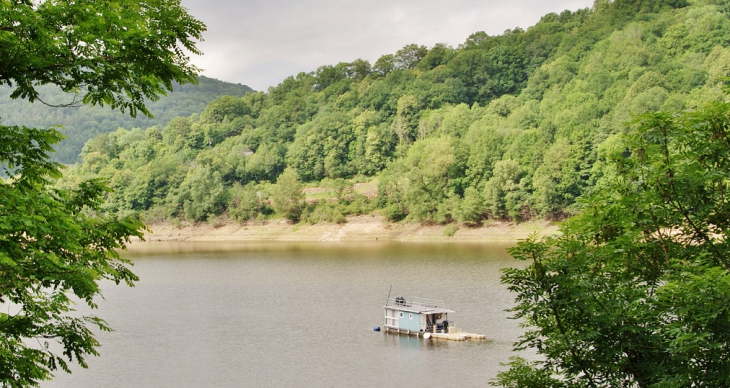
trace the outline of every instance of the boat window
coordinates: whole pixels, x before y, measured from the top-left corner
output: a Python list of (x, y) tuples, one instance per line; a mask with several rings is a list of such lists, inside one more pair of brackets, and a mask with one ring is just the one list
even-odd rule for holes
[(409, 313), (409, 319), (413, 320), (411, 319), (413, 319), (413, 314), (411, 313)]
[(404, 315), (403, 312), (400, 312), (399, 315), (400, 318), (403, 318)]

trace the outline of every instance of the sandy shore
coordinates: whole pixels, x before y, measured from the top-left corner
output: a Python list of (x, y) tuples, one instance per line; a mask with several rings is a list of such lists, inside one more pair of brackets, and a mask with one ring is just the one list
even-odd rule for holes
[(152, 224), (147, 226), (151, 229), (145, 236), (146, 241), (293, 241), (322, 242), (373, 241), (428, 242), (465, 242), (482, 243), (499, 241), (504, 242), (515, 241), (526, 238), (529, 234), (536, 232), (542, 235), (558, 234), (557, 225), (542, 221), (517, 224), (500, 222), (492, 222), (482, 227), (469, 227), (460, 225), (454, 234), (450, 237), (444, 232), (448, 226), (440, 225), (424, 225), (413, 223), (388, 223), (382, 217), (374, 214), (349, 218), (345, 224), (296, 225), (282, 220), (261, 222), (253, 222), (242, 225), (235, 222), (228, 222), (214, 225), (205, 223), (176, 227), (170, 224)]

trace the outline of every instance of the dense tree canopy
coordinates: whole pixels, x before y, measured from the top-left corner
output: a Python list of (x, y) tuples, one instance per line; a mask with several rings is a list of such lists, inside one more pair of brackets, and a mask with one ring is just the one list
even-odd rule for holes
[(511, 387), (722, 387), (730, 384), (730, 308), (727, 303), (730, 297), (730, 232), (727, 191), (730, 178), (728, 127), (730, 123), (730, 103), (717, 103), (695, 112), (677, 114), (656, 114), (645, 116), (638, 122), (638, 129), (617, 138), (606, 148), (607, 172), (597, 190), (583, 201), (581, 213), (563, 224), (561, 237), (531, 238), (512, 250), (514, 256), (530, 263), (525, 269), (508, 269), (502, 279), (518, 295), (515, 316), (524, 320), (527, 330), (518, 347), (533, 349), (545, 359), (531, 364), (521, 359), (513, 360), (510, 371), (500, 374), (499, 384)]
[[(592, 8), (545, 15), (539, 23), (527, 29), (511, 29), (496, 37), (477, 31), (456, 49), (439, 43), (430, 48), (412, 44), (380, 58), (372, 65), (363, 60), (320, 66), (315, 72), (295, 74), (266, 92), (252, 93), (240, 98), (222, 98), (212, 103), (201, 114), (172, 120), (167, 126), (147, 129), (126, 128), (107, 135), (105, 142), (90, 141), (82, 152), (83, 163), (67, 175), (64, 185), (99, 176), (109, 179), (117, 194), (109, 194), (108, 210), (121, 213), (141, 212), (152, 219), (202, 221), (228, 214), (243, 203), (233, 193), (261, 193), (258, 219), (272, 216), (272, 186), (287, 167), (293, 168), (305, 187), (325, 187), (325, 181), (342, 179), (377, 187), (377, 197), (364, 200), (347, 195), (335, 205), (313, 195), (299, 220), (308, 221), (318, 206), (342, 206), (343, 215), (375, 208), (391, 220), (479, 225), (489, 219), (521, 221), (537, 217), (559, 221), (576, 212), (576, 200), (591, 192), (604, 173), (598, 151), (612, 135), (630, 130), (626, 123), (640, 113), (696, 108), (708, 101), (723, 100), (722, 77), (730, 75), (730, 21), (716, 0), (678, 1), (648, 0), (644, 1), (597, 1)], [(224, 187), (216, 206), (197, 201), (180, 184), (193, 181), (203, 166), (211, 166), (211, 185)], [(159, 162), (166, 166), (168, 179), (158, 179)]]
[[(63, 190), (51, 188), (52, 181), (61, 176), (58, 164), (49, 161), (48, 155), (62, 136), (54, 129), (39, 129), (22, 126), (0, 126), (0, 165), (7, 180), (0, 180), (0, 304), (5, 305), (0, 317), (0, 383), (4, 386), (29, 386), (50, 378), (58, 368), (69, 372), (68, 363), (75, 362), (85, 368), (87, 355), (97, 355), (98, 342), (91, 329), (110, 330), (99, 317), (71, 314), (72, 297), (94, 308), (100, 294), (99, 281), (106, 279), (131, 285), (137, 280), (117, 251), (133, 236), (141, 236), (143, 225), (136, 217), (120, 217), (102, 212), (101, 207), (107, 189), (100, 179), (84, 180), (72, 189)], [(130, 1), (50, 1), (2, 0), (0, 6), (0, 83), (13, 87), (12, 97), (40, 101), (38, 86), (52, 84), (65, 91), (78, 93), (81, 103), (109, 105), (132, 113), (149, 113), (144, 104), (145, 99), (155, 99), (176, 82), (193, 82), (198, 75), (181, 48), (197, 54), (196, 43), (206, 26), (189, 16), (176, 0)], [(48, 341), (59, 343), (49, 347)]]

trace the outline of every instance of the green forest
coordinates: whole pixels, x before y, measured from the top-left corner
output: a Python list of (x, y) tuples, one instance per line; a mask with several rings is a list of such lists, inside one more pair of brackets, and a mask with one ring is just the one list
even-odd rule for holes
[(84, 145), (88, 140), (100, 134), (111, 132), (121, 128), (147, 128), (153, 126), (163, 127), (173, 118), (201, 112), (214, 99), (223, 95), (242, 96), (253, 90), (246, 85), (232, 84), (201, 76), (196, 84), (174, 84), (174, 90), (156, 101), (147, 101), (147, 107), (154, 117), (139, 115), (135, 117), (106, 107), (83, 105), (76, 101), (73, 93), (65, 93), (50, 85), (40, 86), (38, 90), (44, 103), (29, 104), (23, 100), (10, 98), (13, 89), (8, 86), (0, 86), (0, 110), (3, 123), (7, 125), (28, 125), (41, 128), (60, 126), (60, 130), (67, 138), (55, 146), (55, 153), (51, 154), (54, 160), (66, 164), (80, 162), (79, 156)]
[[(511, 315), (525, 330), (514, 345), (515, 350), (529, 350), (530, 361), (515, 355), (490, 384), (508, 387), (727, 387), (730, 383), (730, 196), (730, 0), (596, 0), (592, 8), (545, 15), (534, 27), (509, 30), (495, 37), (478, 31), (457, 47), (408, 45), (371, 63), (358, 59), (291, 76), (265, 92), (198, 77), (200, 71), (185, 53), (200, 55), (197, 45), (207, 28), (175, 0), (55, 1), (0, 1), (0, 85), (7, 100), (0, 127), (0, 173), (9, 178), (0, 178), (0, 303), (10, 306), (0, 314), (0, 386), (34, 386), (73, 366), (88, 368), (86, 357), (99, 355), (97, 334), (111, 329), (106, 321), (83, 310), (97, 308), (104, 282), (133, 286), (140, 278), (131, 271), (132, 259), (119, 254), (133, 238), (144, 238), (145, 223), (217, 222), (281, 219), (302, 223), (344, 223), (348, 216), (377, 212), (390, 221), (448, 225), (446, 231), (496, 220), (519, 222), (532, 219), (563, 220), (556, 236), (530, 235), (508, 251), (524, 264), (502, 270), (501, 282), (516, 295)], [(105, 108), (131, 114), (157, 115), (155, 121), (126, 121)], [(67, 142), (58, 147), (57, 162), (48, 156), (65, 136), (53, 126), (66, 124)], [(71, 103), (99, 109), (49, 107)], [(80, 159), (66, 169), (58, 162)], [(77, 95), (54, 93), (46, 85)], [(178, 92), (157, 100), (177, 86)]]
[(546, 15), (532, 28), (508, 30), (496, 37), (477, 31), (456, 48), (439, 43), (429, 47), (410, 44), (371, 63), (362, 59), (319, 67), (316, 71), (294, 75), (266, 91), (217, 98), (198, 113), (178, 113), (163, 125), (111, 124), (112, 132), (98, 134), (83, 146), (80, 163), (67, 170), (58, 187), (71, 188), (92, 177), (107, 179), (112, 191), (107, 194), (106, 210), (121, 215), (139, 213), (149, 222), (202, 222), (229, 218), (239, 222), (283, 217), (299, 223), (345, 222), (347, 216), (377, 211), (391, 221), (479, 225), (491, 218), (519, 222), (536, 218), (559, 221), (577, 212), (577, 199), (593, 192), (605, 174), (606, 153), (622, 147), (620, 136), (631, 130), (633, 118), (642, 113), (693, 110), (712, 101), (726, 100), (723, 88), (730, 73), (730, 0), (597, 0), (592, 8)]

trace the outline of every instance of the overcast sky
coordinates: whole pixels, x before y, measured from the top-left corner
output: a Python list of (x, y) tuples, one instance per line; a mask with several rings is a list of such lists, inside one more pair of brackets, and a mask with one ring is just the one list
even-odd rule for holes
[(208, 30), (199, 46), (205, 55), (193, 58), (193, 62), (204, 70), (203, 75), (230, 82), (245, 84), (257, 90), (265, 90), (280, 83), (284, 78), (302, 72), (310, 72), (323, 65), (332, 65), (361, 58), (373, 63), (383, 54), (392, 54), (407, 44), (414, 43), (431, 47), (437, 43), (445, 43), (455, 48), (476, 31), (484, 31), (490, 35), (499, 35), (507, 29), (518, 27), (526, 28), (538, 22), (541, 16), (550, 12), (559, 13), (566, 9), (575, 10), (592, 6), (594, 0), (333, 0), (182, 0), (182, 5), (190, 10), (191, 14), (206, 23)]

